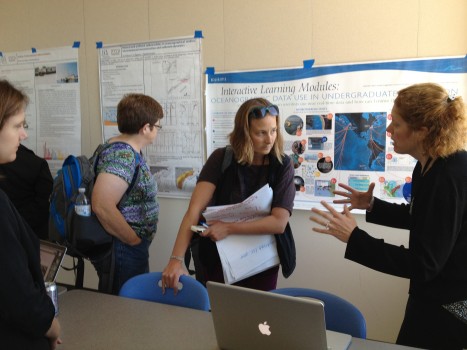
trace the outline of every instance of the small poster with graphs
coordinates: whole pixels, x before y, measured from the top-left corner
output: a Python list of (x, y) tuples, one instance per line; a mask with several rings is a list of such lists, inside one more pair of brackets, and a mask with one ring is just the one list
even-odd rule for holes
[(154, 143), (144, 148), (143, 153), (157, 184), (159, 197), (172, 197), (189, 198), (194, 188), (205, 158), (203, 118), (202, 65), (201, 61), (202, 37), (201, 32), (196, 31), (194, 36), (136, 43), (101, 45), (99, 49), (99, 76), (100, 82), (103, 137), (105, 141), (119, 133), (117, 125), (117, 104), (125, 93), (141, 93), (151, 96), (163, 106), (164, 116), (160, 122), (161, 128)]

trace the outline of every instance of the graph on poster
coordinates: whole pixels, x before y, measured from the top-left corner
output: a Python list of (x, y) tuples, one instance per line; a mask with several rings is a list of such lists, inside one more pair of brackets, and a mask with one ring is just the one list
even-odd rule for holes
[(103, 46), (99, 51), (99, 70), (103, 132), (103, 138), (106, 140), (118, 134), (117, 121), (117, 104), (126, 93), (141, 93), (151, 96), (160, 103), (164, 111), (164, 117), (161, 121), (162, 128), (153, 144), (142, 150), (157, 183), (160, 197), (189, 197), (196, 183), (196, 179), (203, 164), (204, 158), (203, 125), (203, 103), (201, 71), (201, 33), (196, 32), (194, 37), (168, 39), (147, 42), (110, 45)]

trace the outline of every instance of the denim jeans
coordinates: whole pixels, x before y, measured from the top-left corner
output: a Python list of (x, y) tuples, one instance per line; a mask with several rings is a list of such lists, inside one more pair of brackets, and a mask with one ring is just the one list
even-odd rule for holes
[[(112, 254), (109, 254), (107, 258), (94, 262), (93, 263), (99, 277), (99, 291), (117, 295), (122, 285), (129, 279), (137, 275), (149, 272), (149, 247), (151, 242), (144, 238), (142, 240), (140, 244), (133, 246), (128, 245), (115, 238), (114, 237)], [(110, 279), (106, 279), (110, 270), (111, 272), (112, 258), (114, 263), (113, 272), (111, 274)], [(112, 287), (109, 291), (108, 281), (112, 281)]]
[(115, 271), (113, 281), (113, 285), (112, 294), (118, 294), (121, 287), (128, 279), (137, 275), (149, 272), (149, 247), (151, 242), (144, 238), (143, 238), (140, 244), (132, 246), (126, 244), (115, 238), (114, 246), (115, 262)]

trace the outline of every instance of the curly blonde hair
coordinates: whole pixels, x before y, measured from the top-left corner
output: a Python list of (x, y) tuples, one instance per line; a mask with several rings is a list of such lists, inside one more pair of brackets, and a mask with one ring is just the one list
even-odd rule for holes
[(433, 158), (440, 157), (446, 157), (456, 152), (465, 148), (467, 144), (467, 118), (465, 106), (462, 97), (458, 96), (452, 99), (446, 89), (439, 85), (434, 83), (422, 83), (412, 85), (399, 91), (397, 97), (394, 102), (404, 120), (414, 130), (419, 130), (423, 127), (427, 128), (428, 132), (423, 142), (423, 148), (428, 156)]

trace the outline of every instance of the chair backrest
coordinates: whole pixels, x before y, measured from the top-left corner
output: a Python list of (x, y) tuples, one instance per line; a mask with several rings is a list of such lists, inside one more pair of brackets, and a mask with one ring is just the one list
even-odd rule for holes
[(340, 297), (328, 292), (306, 288), (281, 288), (270, 291), (274, 293), (298, 297), (308, 297), (317, 299), (324, 302), (324, 307), (326, 327), (329, 330), (349, 334), (354, 337), (366, 339), (366, 322), (364, 317), (357, 307), (346, 300)]
[(181, 276), (179, 282), (180, 287), (177, 295), (174, 295), (173, 289), (166, 289), (165, 294), (162, 294), (161, 282), (162, 272), (152, 272), (135, 276), (125, 282), (120, 291), (119, 296), (179, 306), (206, 311), (210, 310), (209, 296), (205, 287), (194, 278), (187, 276)]

